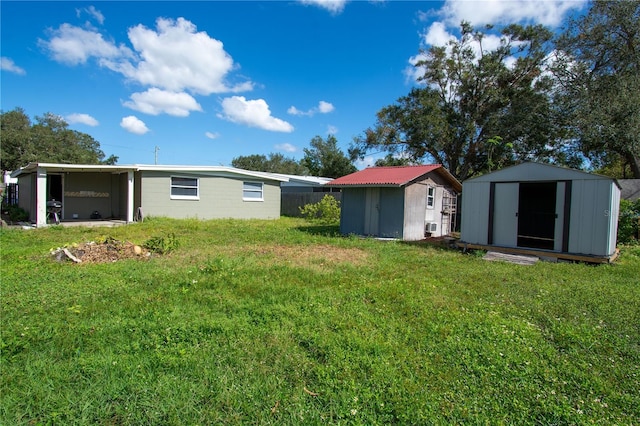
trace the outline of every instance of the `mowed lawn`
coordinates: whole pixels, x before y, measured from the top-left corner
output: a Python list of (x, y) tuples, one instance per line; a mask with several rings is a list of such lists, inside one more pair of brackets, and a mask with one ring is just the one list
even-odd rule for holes
[[(1, 307), (0, 424), (204, 425), (209, 424), (597, 424), (636, 425), (640, 423), (640, 247), (625, 247), (615, 265), (599, 265), (540, 262), (532, 266), (484, 261), (481, 256), (427, 245), (339, 236), (337, 227), (319, 227), (302, 220), (286, 218), (275, 221), (212, 221), (156, 219), (116, 228), (60, 228), (0, 231)], [(109, 237), (138, 244), (175, 233), (180, 246), (166, 255), (104, 263), (59, 263), (49, 256), (50, 249)]]

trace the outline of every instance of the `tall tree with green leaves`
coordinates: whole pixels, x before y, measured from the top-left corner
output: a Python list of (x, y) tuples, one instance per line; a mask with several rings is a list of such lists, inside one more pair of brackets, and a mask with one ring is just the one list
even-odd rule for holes
[(236, 157), (231, 161), (231, 165), (234, 167), (248, 170), (295, 175), (305, 175), (307, 172), (304, 166), (294, 159), (285, 157), (283, 154), (277, 153), (270, 153), (268, 157), (264, 155), (257, 154), (246, 156), (240, 156)]
[(558, 56), (554, 69), (559, 81), (558, 102), (570, 114), (572, 127), (579, 147), (595, 166), (606, 168), (622, 161), (624, 170), (627, 165), (635, 178), (640, 178), (640, 0), (609, 1), (594, 0), (587, 14), (569, 21), (566, 29), (557, 42)]
[(435, 162), (443, 165), (456, 177), (461, 180), (525, 160), (551, 161), (576, 164), (580, 161), (566, 148), (560, 119), (563, 115), (554, 108), (549, 95), (553, 86), (551, 77), (545, 73), (547, 56), (551, 50), (552, 33), (543, 26), (527, 26), (511, 25), (502, 29), (499, 46), (493, 50), (486, 49), (486, 34), (463, 21), (461, 28), (461, 38), (451, 41), (445, 46), (434, 46), (424, 52), (424, 59), (415, 64), (425, 72), (420, 79), (426, 86), (413, 88), (410, 93), (378, 112), (376, 124), (354, 140), (350, 150), (350, 155), (362, 157), (372, 150), (398, 153), (414, 162)]
[(87, 134), (69, 129), (67, 124), (61, 117), (48, 113), (41, 117), (36, 117), (36, 123), (33, 124), (22, 108), (17, 108), (0, 115), (0, 136), (2, 140), (0, 161), (2, 170), (14, 170), (24, 166), (31, 162), (43, 162), (73, 164), (115, 164), (118, 159), (113, 155), (106, 159), (98, 141)]
[(337, 140), (334, 135), (328, 135), (325, 140), (320, 136), (315, 136), (310, 142), (310, 148), (304, 148), (304, 156), (300, 163), (309, 171), (310, 175), (317, 176), (336, 178), (355, 172), (357, 169), (352, 162), (337, 145)]

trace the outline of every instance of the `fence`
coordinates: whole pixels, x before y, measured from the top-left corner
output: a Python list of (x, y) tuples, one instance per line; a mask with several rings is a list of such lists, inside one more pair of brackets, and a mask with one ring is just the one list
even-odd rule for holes
[(341, 192), (300, 192), (298, 193), (281, 193), (281, 215), (286, 216), (301, 217), (300, 208), (307, 204), (319, 202), (325, 195), (333, 196), (339, 203), (341, 200)]

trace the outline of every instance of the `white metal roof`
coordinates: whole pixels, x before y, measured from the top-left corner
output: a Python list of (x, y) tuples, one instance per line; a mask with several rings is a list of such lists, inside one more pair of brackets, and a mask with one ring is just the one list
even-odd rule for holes
[(10, 175), (13, 177), (17, 177), (23, 174), (32, 173), (39, 168), (45, 169), (49, 172), (98, 172), (121, 173), (132, 171), (156, 171), (180, 173), (197, 173), (213, 175), (238, 175), (282, 182), (287, 182), (288, 178), (283, 175), (279, 175), (271, 173), (259, 172), (223, 166), (199, 166), (177, 165), (145, 165), (141, 164), (127, 165), (103, 165), (69, 164), (45, 163), (29, 163), (28, 165), (17, 170)]

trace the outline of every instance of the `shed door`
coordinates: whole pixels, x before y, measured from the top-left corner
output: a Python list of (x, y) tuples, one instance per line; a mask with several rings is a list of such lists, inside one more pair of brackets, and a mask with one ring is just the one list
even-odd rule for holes
[(495, 186), (493, 212), (493, 244), (505, 247), (516, 247), (517, 243), (517, 239), (518, 219), (517, 215), (518, 197), (518, 183), (496, 183)]
[(536, 182), (534, 183), (520, 183), (519, 192), (518, 215), (518, 246), (523, 247), (553, 250), (555, 239), (556, 206), (557, 182)]
[(366, 235), (378, 235), (379, 229), (379, 216), (380, 208), (379, 204), (380, 200), (380, 188), (366, 188), (365, 202), (364, 233)]

